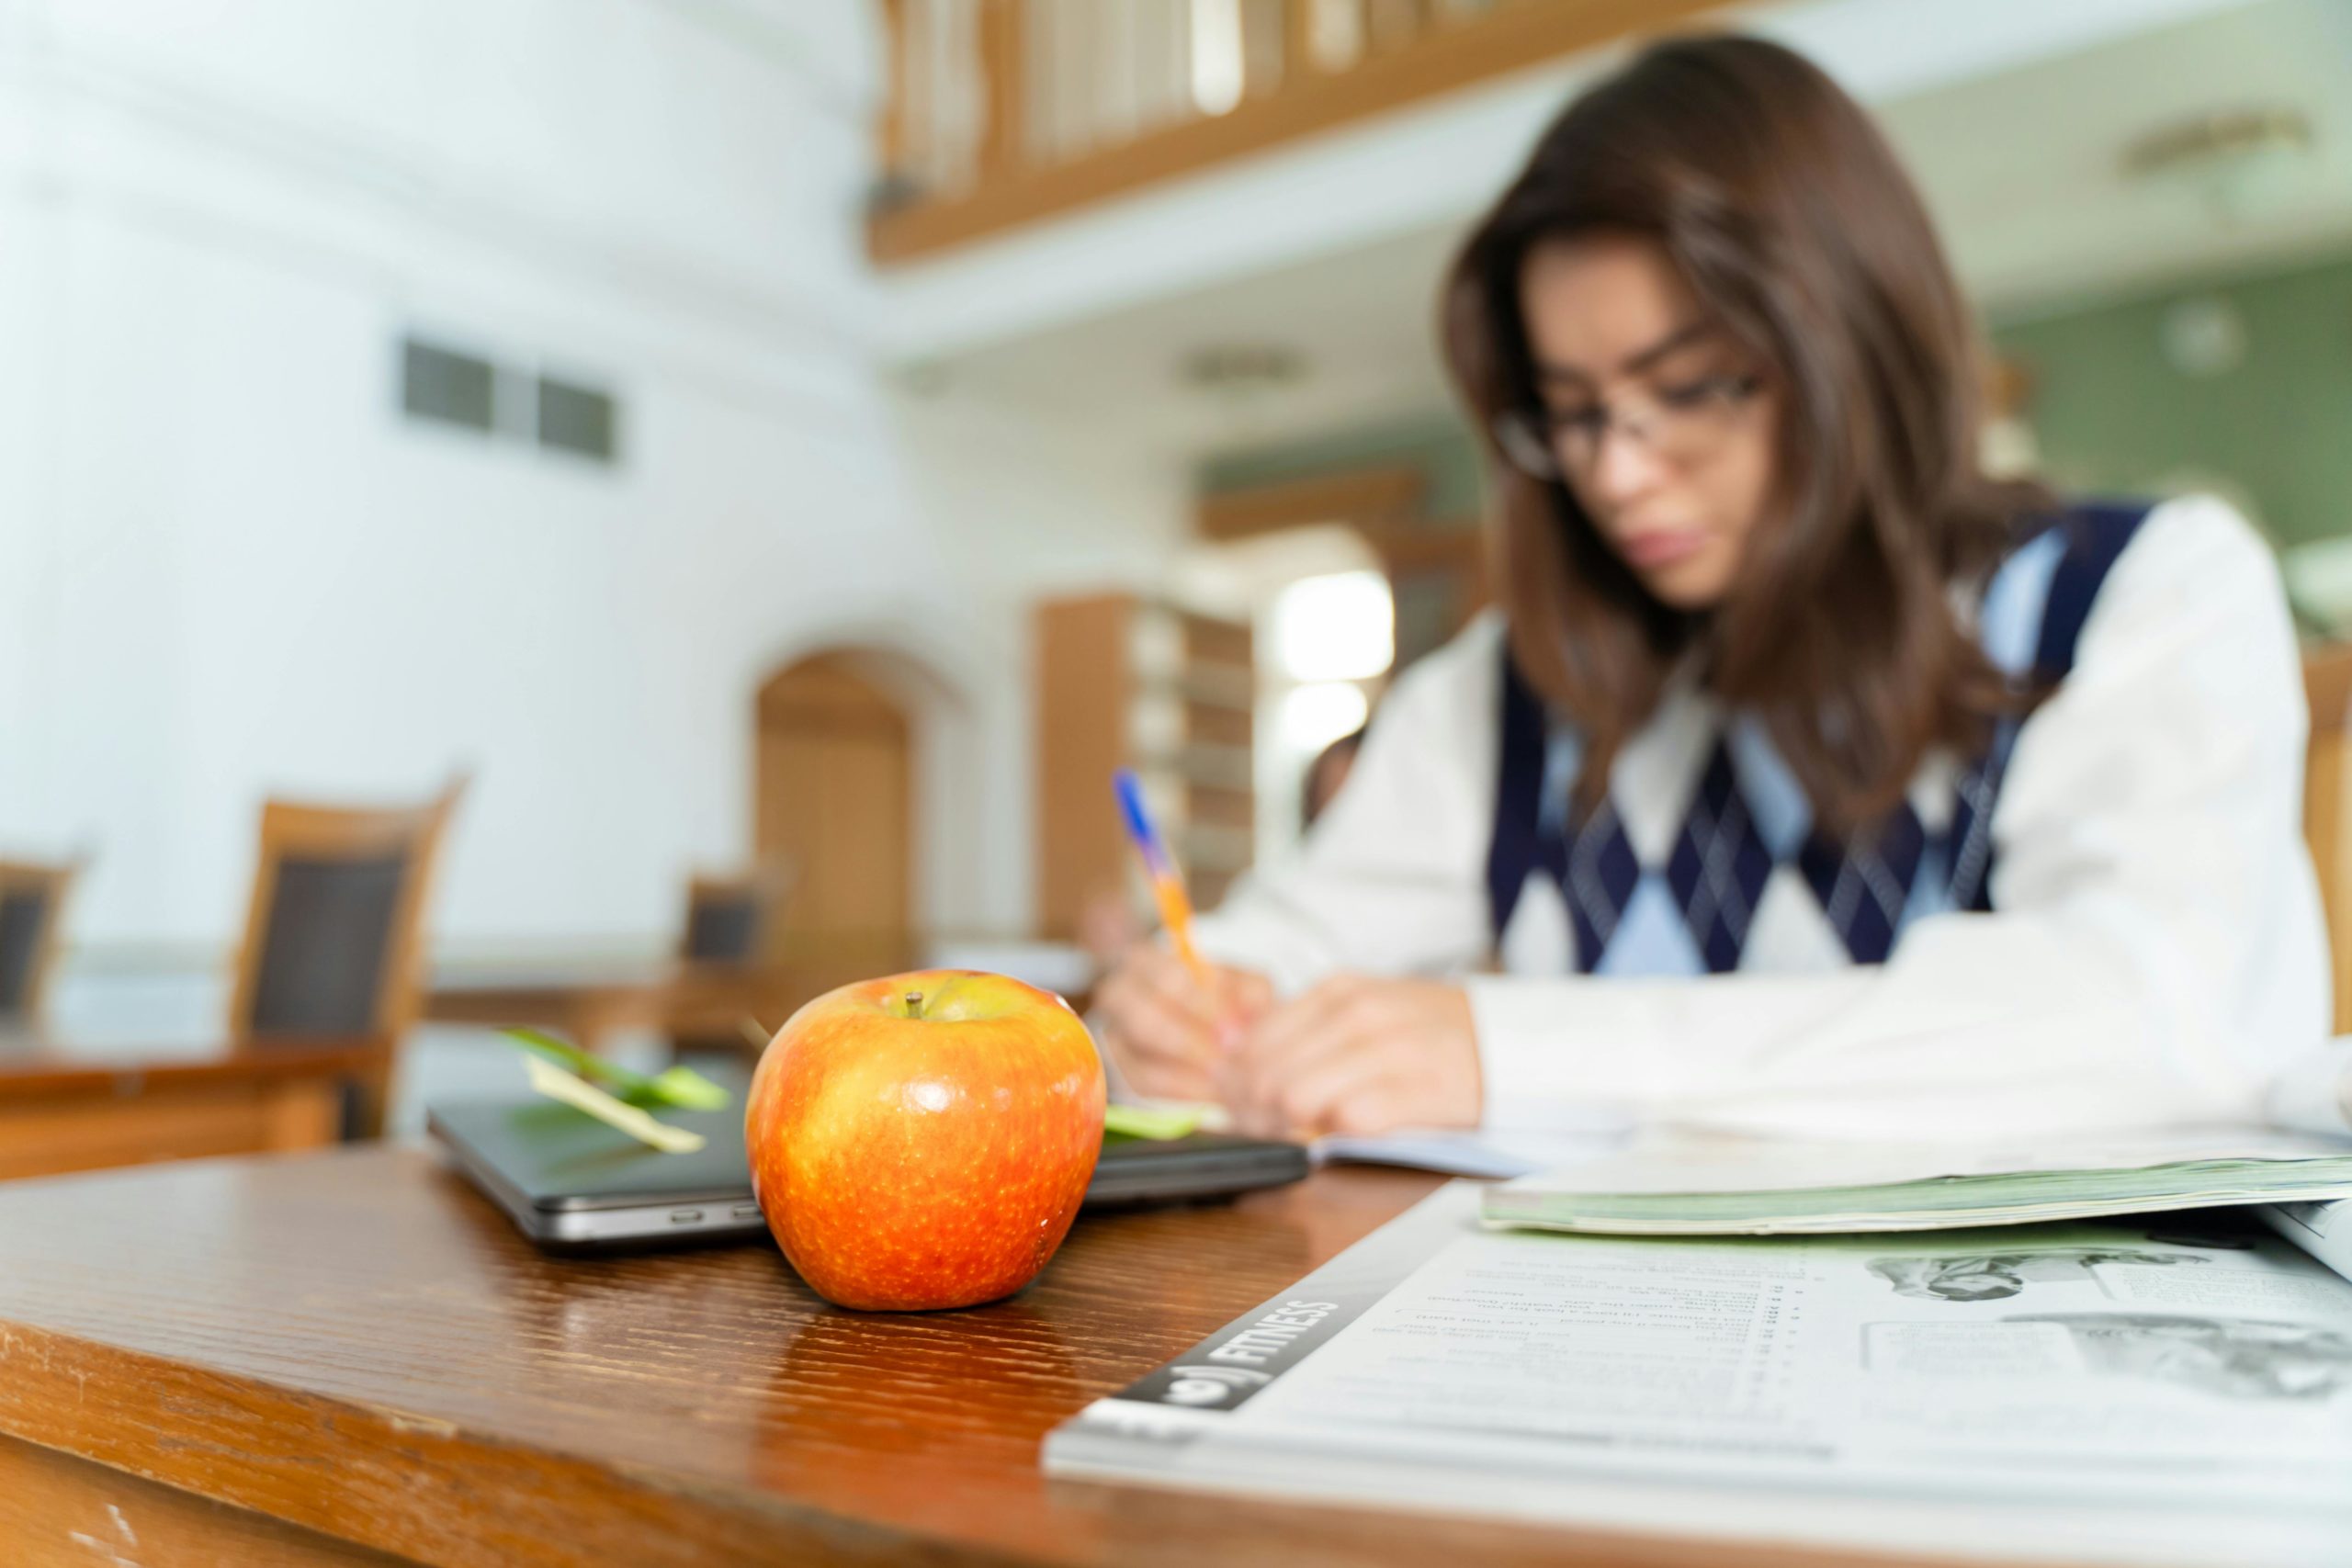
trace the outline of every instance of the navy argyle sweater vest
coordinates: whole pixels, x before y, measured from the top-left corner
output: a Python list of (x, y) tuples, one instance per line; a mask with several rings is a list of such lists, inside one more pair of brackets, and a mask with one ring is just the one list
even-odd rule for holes
[[(1774, 879), (1801, 881), (1855, 964), (1883, 963), (1911, 923), (1934, 912), (1991, 908), (1991, 820), (2019, 721), (2003, 721), (1986, 752), (1956, 771), (1948, 808), (1924, 814), (1908, 801), (1878, 824), (1839, 838), (1814, 827), (1810, 807), (1758, 722), (1736, 714), (1721, 724), (1690, 780), (1663, 863), (1644, 863), (1613, 793), (1587, 815), (1569, 809), (1582, 743), (1572, 727), (1553, 722), (1504, 649), (1500, 760), (1487, 878), (1493, 934), (1499, 944), (1531, 875), (1556, 883), (1572, 925), (1575, 967), (1589, 974), (1663, 976), (1740, 969), (1756, 909)], [(2072, 669), (2081, 632), (2102, 582), (2150, 509), (2144, 504), (2083, 504), (2028, 536), (1992, 576), (1979, 615), (1979, 637), (1995, 665), (2015, 679), (2056, 684)]]

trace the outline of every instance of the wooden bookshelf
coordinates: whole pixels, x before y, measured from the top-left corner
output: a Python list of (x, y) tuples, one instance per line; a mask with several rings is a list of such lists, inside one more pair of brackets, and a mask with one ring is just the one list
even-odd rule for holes
[(1040, 929), (1049, 939), (1071, 938), (1091, 899), (1132, 888), (1133, 857), (1113, 802), (1109, 776), (1119, 766), (1135, 768), (1185, 871), (1196, 906), (1213, 908), (1254, 853), (1254, 707), (1257, 685), (1251, 629), (1247, 623), (1211, 616), (1136, 594), (1111, 593), (1047, 602), (1036, 610), (1036, 885)]

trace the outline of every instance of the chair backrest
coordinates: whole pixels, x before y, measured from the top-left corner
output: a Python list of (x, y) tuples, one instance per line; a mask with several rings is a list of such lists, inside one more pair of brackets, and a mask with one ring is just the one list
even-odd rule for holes
[(2352, 643), (2324, 645), (2306, 652), (2304, 672), (2311, 723), (2305, 782), (2304, 823), (2306, 838), (2318, 876), (2327, 924), (2335, 1000), (2334, 1028), (2337, 1033), (2352, 1032)]
[(61, 946), (59, 941), (64, 902), (79, 865), (0, 862), (0, 1025), (19, 1026), (39, 1021), (46, 988)]
[(421, 1005), (424, 919), (442, 835), (463, 787), (461, 780), (426, 806), (406, 809), (347, 809), (272, 800), (264, 806), (255, 875), (230, 1021), (233, 1034), (247, 1044), (288, 1037), (395, 1039), (412, 1023)]
[(767, 955), (767, 941), (775, 930), (776, 916), (793, 881), (787, 867), (768, 865), (745, 874), (727, 876), (696, 875), (691, 879), (680, 957), (688, 964), (741, 967), (759, 964)]

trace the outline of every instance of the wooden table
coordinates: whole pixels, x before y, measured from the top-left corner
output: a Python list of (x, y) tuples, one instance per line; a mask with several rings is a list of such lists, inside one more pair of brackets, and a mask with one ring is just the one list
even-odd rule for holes
[(679, 964), (634, 969), (594, 966), (461, 972), (436, 977), (425, 1001), (424, 1015), (431, 1021), (498, 1027), (526, 1026), (551, 1030), (593, 1051), (630, 1032), (732, 1041), (742, 1040), (742, 1021), (751, 1019), (771, 1032), (797, 1001), (787, 978), (771, 971), (728, 966)]
[(315, 1148), (339, 1137), (346, 1084), (379, 1084), (388, 1057), (382, 1043), (345, 1041), (277, 1043), (250, 1049), (203, 1037), (148, 1043), (78, 1041), (20, 1032), (0, 1032), (0, 1179), (188, 1157)]
[(355, 1564), (410, 1561), (463, 1568), (810, 1563), (1481, 1563), (1820, 1564), (1851, 1558), (1431, 1517), (1191, 1496), (1045, 1478), (1037, 1450), (1049, 1427), (1260, 1303), (1428, 1191), (1433, 1178), (1345, 1169), (1232, 1204), (1085, 1218), (1041, 1280), (1011, 1302), (953, 1314), (861, 1315), (826, 1308), (766, 1244), (627, 1260), (562, 1261), (541, 1257), (426, 1149), (376, 1147), (288, 1158), (220, 1161), (0, 1187), (0, 1555), (9, 1564)]

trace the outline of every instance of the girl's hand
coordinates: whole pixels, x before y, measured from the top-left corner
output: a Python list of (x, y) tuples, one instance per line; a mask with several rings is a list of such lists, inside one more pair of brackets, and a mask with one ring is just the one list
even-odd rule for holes
[(1237, 1118), (1250, 1132), (1272, 1136), (1380, 1133), (1399, 1126), (1476, 1126), (1481, 1119), (1483, 1087), (1471, 1007), (1460, 986), (1419, 979), (1387, 979), (1345, 975), (1328, 979), (1295, 999), (1273, 1009), (1241, 1040), (1234, 1063)]
[(1227, 1048), (1272, 1005), (1272, 987), (1265, 976), (1251, 971), (1208, 965), (1216, 996), (1205, 995), (1192, 971), (1174, 953), (1153, 942), (1132, 947), (1096, 988), (1093, 1012), (1106, 1050), (1132, 1089), (1152, 1097), (1199, 1101), (1225, 1100), (1219, 1077)]

